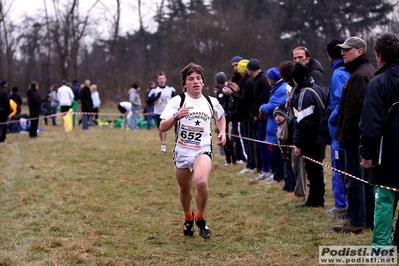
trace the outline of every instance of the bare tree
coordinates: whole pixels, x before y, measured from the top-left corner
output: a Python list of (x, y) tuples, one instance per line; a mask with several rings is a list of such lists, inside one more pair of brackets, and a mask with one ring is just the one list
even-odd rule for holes
[(55, 51), (57, 52), (58, 56), (60, 71), (61, 76), (65, 79), (69, 79), (71, 69), (72, 67), (75, 75), (77, 75), (78, 69), (78, 57), (80, 45), (83, 38), (86, 34), (90, 23), (89, 19), (91, 10), (98, 4), (99, 0), (95, 1), (86, 13), (85, 15), (82, 15), (79, 9), (79, 0), (71, 0), (61, 7), (59, 1), (53, 0), (54, 16), (50, 31), (55, 47)]
[(15, 30), (16, 26), (8, 20), (9, 13), (11, 8), (14, 1), (7, 5), (7, 2), (4, 0), (0, 0), (0, 60), (0, 76), (9, 79), (11, 78), (11, 71), (12, 59), (16, 50), (18, 39), (11, 33)]

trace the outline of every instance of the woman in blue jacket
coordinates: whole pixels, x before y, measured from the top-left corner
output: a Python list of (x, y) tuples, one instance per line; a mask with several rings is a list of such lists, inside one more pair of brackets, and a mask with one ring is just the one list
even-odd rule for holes
[[(277, 123), (274, 118), (273, 113), (274, 109), (280, 105), (286, 103), (287, 93), (287, 89), (286, 91), (287, 83), (282, 80), (280, 76), (278, 67), (273, 67), (266, 72), (267, 79), (271, 87), (271, 92), (269, 102), (261, 105), (260, 111), (263, 115), (267, 116), (266, 137), (265, 141), (274, 144), (278, 144), (277, 135)], [(279, 181), (283, 180), (284, 176), (283, 167), (283, 161), (281, 157), (281, 152), (277, 145), (268, 144), (270, 153), (269, 152), (270, 163), (274, 177), (274, 181)]]

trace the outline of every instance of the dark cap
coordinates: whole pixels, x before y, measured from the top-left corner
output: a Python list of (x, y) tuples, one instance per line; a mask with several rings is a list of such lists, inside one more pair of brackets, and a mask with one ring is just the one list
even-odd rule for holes
[(66, 85), (66, 80), (62, 80), (61, 83), (62, 85)]
[(261, 69), (260, 63), (258, 59), (253, 59), (255, 58), (251, 59), (250, 59), (247, 64), (247, 69), (251, 71), (256, 71), (260, 69)]
[(344, 49), (348, 49), (353, 47), (358, 49), (362, 48), (363, 50), (367, 50), (367, 44), (362, 38), (358, 37), (348, 37), (343, 44), (338, 44), (336, 45)]
[(341, 52), (341, 48), (336, 45), (341, 44), (345, 43), (343, 39), (332, 39), (328, 44), (326, 48), (326, 49), (328, 56), (334, 59), (341, 59), (342, 57)]
[(237, 62), (237, 63), (243, 59), (241, 56), (235, 56), (231, 59), (231, 63)]
[(215, 76), (215, 78), (214, 78), (216, 82), (216, 83), (220, 84), (224, 84), (226, 82), (227, 78), (225, 73), (223, 72), (218, 72)]
[(308, 66), (302, 64), (298, 62), (297, 62), (291, 70), (291, 74), (293, 79), (298, 83), (304, 81), (309, 78), (309, 70)]
[(1, 86), (5, 86), (3, 85), (8, 84), (7, 80), (1, 80), (0, 83)]

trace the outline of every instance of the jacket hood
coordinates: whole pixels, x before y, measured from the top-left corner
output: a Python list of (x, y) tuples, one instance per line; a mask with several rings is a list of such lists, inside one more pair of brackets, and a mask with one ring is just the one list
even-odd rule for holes
[(317, 70), (323, 73), (324, 71), (324, 69), (320, 63), (320, 62), (315, 59), (311, 59), (307, 65), (309, 67), (309, 71), (316, 70)]

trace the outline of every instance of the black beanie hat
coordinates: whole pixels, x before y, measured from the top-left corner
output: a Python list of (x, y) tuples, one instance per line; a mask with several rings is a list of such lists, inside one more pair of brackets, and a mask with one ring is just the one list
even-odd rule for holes
[(343, 39), (332, 39), (328, 44), (326, 48), (326, 50), (329, 56), (330, 57), (334, 59), (341, 59), (342, 57), (341, 52), (341, 48), (336, 46), (338, 44), (343, 44), (345, 40)]
[(288, 117), (287, 110), (287, 109), (284, 104), (282, 104), (278, 106), (274, 109), (273, 114), (274, 117), (277, 114), (279, 114), (285, 117)]
[(309, 78), (309, 70), (308, 66), (304, 65), (301, 63), (297, 62), (291, 70), (291, 74), (293, 79), (298, 83), (304, 81)]
[(260, 69), (261, 69), (260, 63), (258, 59), (253, 59), (255, 58), (251, 59), (250, 59), (247, 64), (247, 69), (251, 71), (256, 71)]

